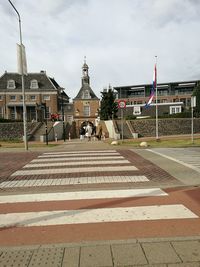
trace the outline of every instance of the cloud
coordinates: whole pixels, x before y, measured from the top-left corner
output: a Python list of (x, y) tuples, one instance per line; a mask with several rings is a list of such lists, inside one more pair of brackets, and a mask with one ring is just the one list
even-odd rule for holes
[[(200, 5), (200, 0), (169, 0), (165, 1), (155, 0), (142, 1), (137, 0), (41, 0), (12, 0), (21, 14), (22, 20), (23, 41), (26, 47), (29, 72), (35, 72), (44, 69), (49, 75), (54, 77), (61, 86), (66, 88), (66, 92), (71, 98), (75, 97), (81, 87), (81, 72), (84, 56), (87, 56), (91, 85), (95, 93), (100, 97), (100, 91), (110, 83), (114, 86), (138, 84), (143, 83), (151, 83), (155, 55), (158, 55), (158, 82), (164, 82), (182, 80), (200, 79), (199, 67), (200, 61), (199, 48), (200, 44), (199, 29), (200, 20), (198, 12)], [(18, 24), (16, 15), (7, 1), (0, 2), (0, 32), (2, 39), (0, 44), (1, 70), (16, 71), (16, 44), (19, 40)]]

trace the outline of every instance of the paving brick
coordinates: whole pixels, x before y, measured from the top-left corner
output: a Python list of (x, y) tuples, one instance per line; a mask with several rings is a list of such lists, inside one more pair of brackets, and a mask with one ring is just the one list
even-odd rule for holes
[(113, 266), (111, 253), (110, 246), (106, 245), (103, 245), (99, 246), (93, 246), (83, 247), (81, 248), (80, 267), (111, 267)]
[(113, 256), (114, 266), (123, 266), (147, 264), (147, 261), (140, 244), (121, 244), (119, 245), (112, 245), (112, 250)]
[(181, 262), (180, 258), (178, 256), (171, 245), (170, 242), (164, 242), (162, 243), (160, 242), (156, 243), (143, 243), (142, 246), (143, 248), (148, 261), (150, 264), (163, 263), (177, 263)]
[(38, 250), (34, 251), (34, 253), (31, 259), (31, 261), (29, 265), (29, 267), (41, 267), (61, 267), (62, 265), (63, 256), (64, 252), (64, 248), (41, 248)]
[(32, 250), (18, 250), (14, 251), (10, 250), (11, 251), (5, 251), (1, 254), (0, 259), (0, 266), (3, 267), (25, 267), (29, 266), (29, 263), (32, 256), (33, 252)]
[(176, 252), (182, 260), (183, 262), (200, 261), (200, 242), (196, 241), (191, 241), (183, 242), (185, 241), (180, 241), (178, 242), (171, 242)]
[(80, 250), (80, 247), (77, 247), (73, 248), (65, 248), (63, 260), (62, 265), (62, 267), (79, 267)]
[(6, 180), (12, 173), (21, 168), (26, 164), (36, 157), (42, 153), (36, 152), (0, 152), (1, 166), (2, 166), (1, 171), (0, 181)]
[(181, 263), (173, 264), (169, 264), (168, 267), (200, 267), (200, 263), (190, 262), (192, 263)]

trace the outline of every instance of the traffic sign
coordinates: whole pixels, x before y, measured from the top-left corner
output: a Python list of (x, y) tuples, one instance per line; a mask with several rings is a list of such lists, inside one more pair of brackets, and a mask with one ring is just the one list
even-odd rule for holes
[(191, 96), (191, 107), (196, 107), (196, 96)]
[(118, 103), (118, 107), (122, 109), (126, 108), (126, 101), (124, 100), (119, 100)]

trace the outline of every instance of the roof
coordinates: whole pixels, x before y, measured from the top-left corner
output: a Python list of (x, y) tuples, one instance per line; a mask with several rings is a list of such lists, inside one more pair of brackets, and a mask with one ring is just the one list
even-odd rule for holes
[[(31, 80), (37, 80), (39, 88), (37, 89), (33, 89), (31, 90), (38, 91), (42, 91), (40, 90), (46, 91), (44, 90), (52, 91), (50, 90), (54, 91), (61, 87), (58, 84), (55, 80), (51, 78), (46, 75), (46, 72), (42, 71), (39, 73), (28, 73), (28, 75), (24, 75), (25, 90), (26, 89), (30, 89), (30, 86)], [(5, 72), (0, 78), (0, 91), (3, 90), (11, 90), (20, 91), (22, 90), (22, 86), (21, 75), (17, 73), (13, 73)], [(14, 80), (16, 88), (14, 89), (7, 89), (7, 81), (9, 80)]]
[(91, 88), (89, 84), (86, 83), (84, 84), (83, 85), (79, 91), (77, 95), (74, 99), (74, 100), (83, 99), (84, 91), (88, 90), (90, 95), (90, 99), (89, 97), (90, 101), (91, 99), (96, 100), (94, 99), (99, 100), (99, 99), (95, 94)]
[[(185, 86), (189, 85), (187, 86), (192, 86), (192, 84), (195, 84), (196, 85), (200, 83), (200, 80), (194, 80), (190, 81), (180, 81), (164, 83), (160, 83), (156, 84), (159, 86), (170, 85), (179, 86), (183, 85)], [(120, 86), (114, 86), (113, 89), (117, 90), (117, 91), (121, 89), (128, 90), (141, 87), (150, 87), (153, 85), (151, 84), (136, 84), (138, 85), (134, 85)]]

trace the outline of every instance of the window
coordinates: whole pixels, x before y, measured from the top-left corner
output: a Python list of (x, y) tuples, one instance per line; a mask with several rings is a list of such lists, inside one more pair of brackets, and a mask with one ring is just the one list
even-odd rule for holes
[(83, 109), (83, 115), (86, 116), (90, 116), (90, 106), (84, 106)]
[(10, 100), (15, 101), (16, 100), (16, 96), (14, 95), (10, 95)]
[[(45, 116), (46, 114), (45, 118), (47, 119), (50, 118), (50, 107), (48, 106), (46, 106), (46, 113)], [(45, 110), (44, 111), (45, 113)]]
[(35, 80), (31, 80), (30, 88), (33, 89), (38, 89), (39, 88), (38, 85), (38, 81), (34, 79)]
[(90, 97), (89, 90), (85, 90), (83, 96), (84, 99), (89, 99)]
[(11, 120), (15, 120), (16, 118), (16, 113), (14, 107), (11, 107), (10, 110), (10, 118)]
[(31, 102), (32, 101), (36, 100), (36, 96), (35, 95), (31, 95), (30, 98)]
[(8, 80), (7, 83), (7, 89), (15, 89), (16, 88), (15, 83), (15, 81), (13, 80)]
[(158, 90), (157, 93), (158, 95), (167, 96), (168, 94), (168, 90)]
[[(20, 95), (20, 101), (23, 101), (23, 95)], [(27, 100), (27, 96), (25, 96), (25, 100)]]
[(181, 106), (170, 106), (170, 114), (182, 113), (181, 112)]
[(45, 101), (50, 100), (50, 96), (48, 95), (43, 95), (43, 100)]
[(3, 96), (1, 94), (0, 96), (0, 101), (4, 100), (3, 99)]

